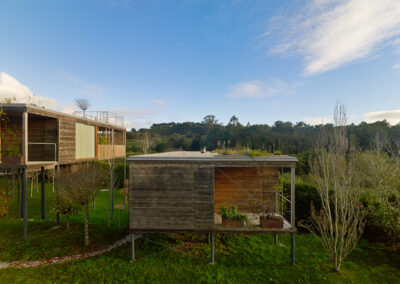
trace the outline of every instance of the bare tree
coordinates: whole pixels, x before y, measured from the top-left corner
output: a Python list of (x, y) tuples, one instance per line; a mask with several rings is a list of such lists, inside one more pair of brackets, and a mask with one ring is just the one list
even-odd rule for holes
[(143, 135), (141, 142), (140, 140), (141, 144), (141, 148), (143, 153), (146, 154), (147, 154), (148, 151), (151, 145), (151, 143), (149, 135), (146, 131)]
[(77, 105), (83, 112), (84, 117), (86, 116), (86, 112), (89, 107), (90, 107), (90, 103), (87, 99), (83, 98), (77, 98), (76, 97), (75, 102)]
[(89, 246), (89, 204), (94, 199), (98, 192), (97, 187), (103, 183), (102, 177), (105, 175), (101, 174), (96, 174), (97, 168), (95, 163), (87, 163), (83, 164), (78, 164), (76, 169), (69, 169), (62, 172), (60, 178), (60, 186), (61, 184), (60, 196), (68, 203), (76, 204), (84, 207), (84, 240), (85, 246)]
[(318, 212), (313, 205), (309, 222), (302, 225), (307, 228), (316, 236), (320, 239), (324, 248), (329, 254), (335, 271), (339, 273), (342, 260), (349, 254), (356, 245), (362, 233), (364, 226), (364, 212), (360, 198), (361, 190), (359, 185), (356, 165), (355, 160), (355, 150), (347, 135), (346, 120), (346, 113), (344, 105), (338, 102), (335, 107), (334, 114), (335, 127), (324, 126), (314, 144), (315, 157), (310, 162), (311, 172), (315, 182), (322, 202), (321, 208)]

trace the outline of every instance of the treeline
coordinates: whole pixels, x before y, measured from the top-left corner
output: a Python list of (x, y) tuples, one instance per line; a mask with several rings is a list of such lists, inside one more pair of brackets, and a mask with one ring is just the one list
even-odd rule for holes
[[(294, 124), (290, 122), (276, 121), (273, 125), (263, 124), (252, 124), (242, 125), (237, 117), (233, 115), (227, 125), (220, 124), (214, 115), (209, 115), (204, 118), (202, 122), (164, 123), (154, 124), (148, 129), (132, 130), (127, 133), (128, 140), (139, 141), (146, 138), (150, 144), (149, 151), (154, 152), (161, 152), (180, 149), (188, 151), (196, 151), (205, 146), (210, 150), (214, 150), (218, 148), (240, 148), (245, 147), (251, 149), (256, 149), (271, 152), (279, 151), (284, 154), (298, 154), (306, 152), (310, 150), (314, 140), (322, 125), (313, 126), (303, 122), (299, 122)], [(400, 124), (392, 126), (385, 120), (372, 123), (363, 122), (359, 124), (351, 124), (348, 128), (348, 132), (352, 139), (361, 150), (368, 149), (377, 135), (391, 139), (396, 138), (400, 138)], [(141, 152), (140, 143), (131, 145), (131, 152)], [(334, 127), (331, 123), (327, 127)]]

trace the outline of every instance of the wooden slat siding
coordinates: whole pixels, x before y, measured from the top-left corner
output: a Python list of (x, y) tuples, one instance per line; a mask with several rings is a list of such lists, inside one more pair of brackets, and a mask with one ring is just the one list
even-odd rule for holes
[(65, 117), (60, 117), (59, 120), (59, 162), (62, 164), (71, 163), (75, 161), (75, 121), (73, 118)]
[(98, 159), (100, 160), (114, 158), (121, 157), (125, 157), (126, 153), (126, 146), (124, 145), (106, 145), (100, 144), (102, 145), (98, 145)]
[(213, 214), (213, 167), (190, 164), (183, 165), (135, 164), (131, 163), (129, 169), (129, 175), (130, 179), (129, 184), (129, 205), (130, 203), (129, 221), (130, 229), (135, 230), (150, 230), (154, 229), (171, 230), (209, 230), (213, 228), (214, 219)]
[[(227, 206), (237, 205), (239, 210), (243, 212), (259, 212), (262, 210), (262, 206), (248, 195), (246, 191), (256, 199), (262, 201), (271, 210), (276, 210), (274, 189), (278, 183), (279, 170), (276, 168), (259, 168), (255, 167), (249, 168), (225, 168), (219, 168), (236, 183), (236, 185), (217, 169), (215, 171), (215, 212), (220, 211), (221, 205), (225, 202)], [(239, 189), (237, 185), (241, 187)]]

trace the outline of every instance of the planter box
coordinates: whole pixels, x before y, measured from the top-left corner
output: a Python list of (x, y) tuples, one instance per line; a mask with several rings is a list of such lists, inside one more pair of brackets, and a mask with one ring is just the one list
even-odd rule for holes
[(226, 219), (222, 218), (222, 226), (225, 227), (236, 228), (240, 228), (245, 227), (246, 223), (247, 222), (235, 219)]
[(261, 217), (260, 220), (260, 224), (262, 228), (283, 228), (284, 223), (283, 220), (274, 219), (266, 218)]

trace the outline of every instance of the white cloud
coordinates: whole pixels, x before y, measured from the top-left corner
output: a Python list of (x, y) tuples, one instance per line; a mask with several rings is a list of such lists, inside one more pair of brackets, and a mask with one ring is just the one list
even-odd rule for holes
[(392, 125), (396, 124), (400, 122), (400, 110), (394, 110), (390, 111), (383, 111), (371, 112), (363, 114), (363, 120), (369, 123), (377, 121), (387, 120)]
[(333, 121), (332, 117), (326, 116), (322, 116), (320, 117), (305, 117), (301, 120), (304, 122), (310, 125), (318, 125), (322, 124), (333, 123)]
[(276, 53), (286, 53), (291, 51), (302, 55), (305, 63), (304, 70), (306, 75), (316, 74), (335, 69), (353, 61), (371, 56), (381, 43), (391, 43), (395, 49), (398, 44), (398, 37), (400, 33), (400, 0), (358, 0), (338, 1), (316, 0), (308, 2), (302, 9), (298, 9), (290, 15), (274, 18), (272, 24), (279, 33), (279, 42), (269, 52)]
[(159, 105), (166, 105), (167, 103), (167, 102), (163, 100), (159, 100), (157, 99), (152, 101), (154, 102), (152, 103)]
[(97, 98), (100, 98), (104, 96), (104, 90), (100, 86), (94, 85), (86, 85), (86, 86), (76, 89), (76, 93), (77, 92), (86, 96)]
[(0, 72), (0, 100), (7, 98), (15, 98), (15, 103), (27, 103), (34, 104), (48, 108), (56, 108), (61, 105), (54, 99), (41, 96), (34, 95), (34, 93), (26, 86), (21, 83), (16, 79), (10, 75), (4, 72)]
[(277, 95), (287, 94), (290, 93), (290, 88), (287, 83), (279, 79), (275, 78), (276, 79), (271, 79), (265, 82), (257, 80), (250, 81), (244, 82), (239, 83), (230, 87), (230, 92), (226, 96), (233, 98), (265, 98)]
[(394, 69), (400, 69), (400, 63), (398, 63), (394, 65), (393, 68)]

